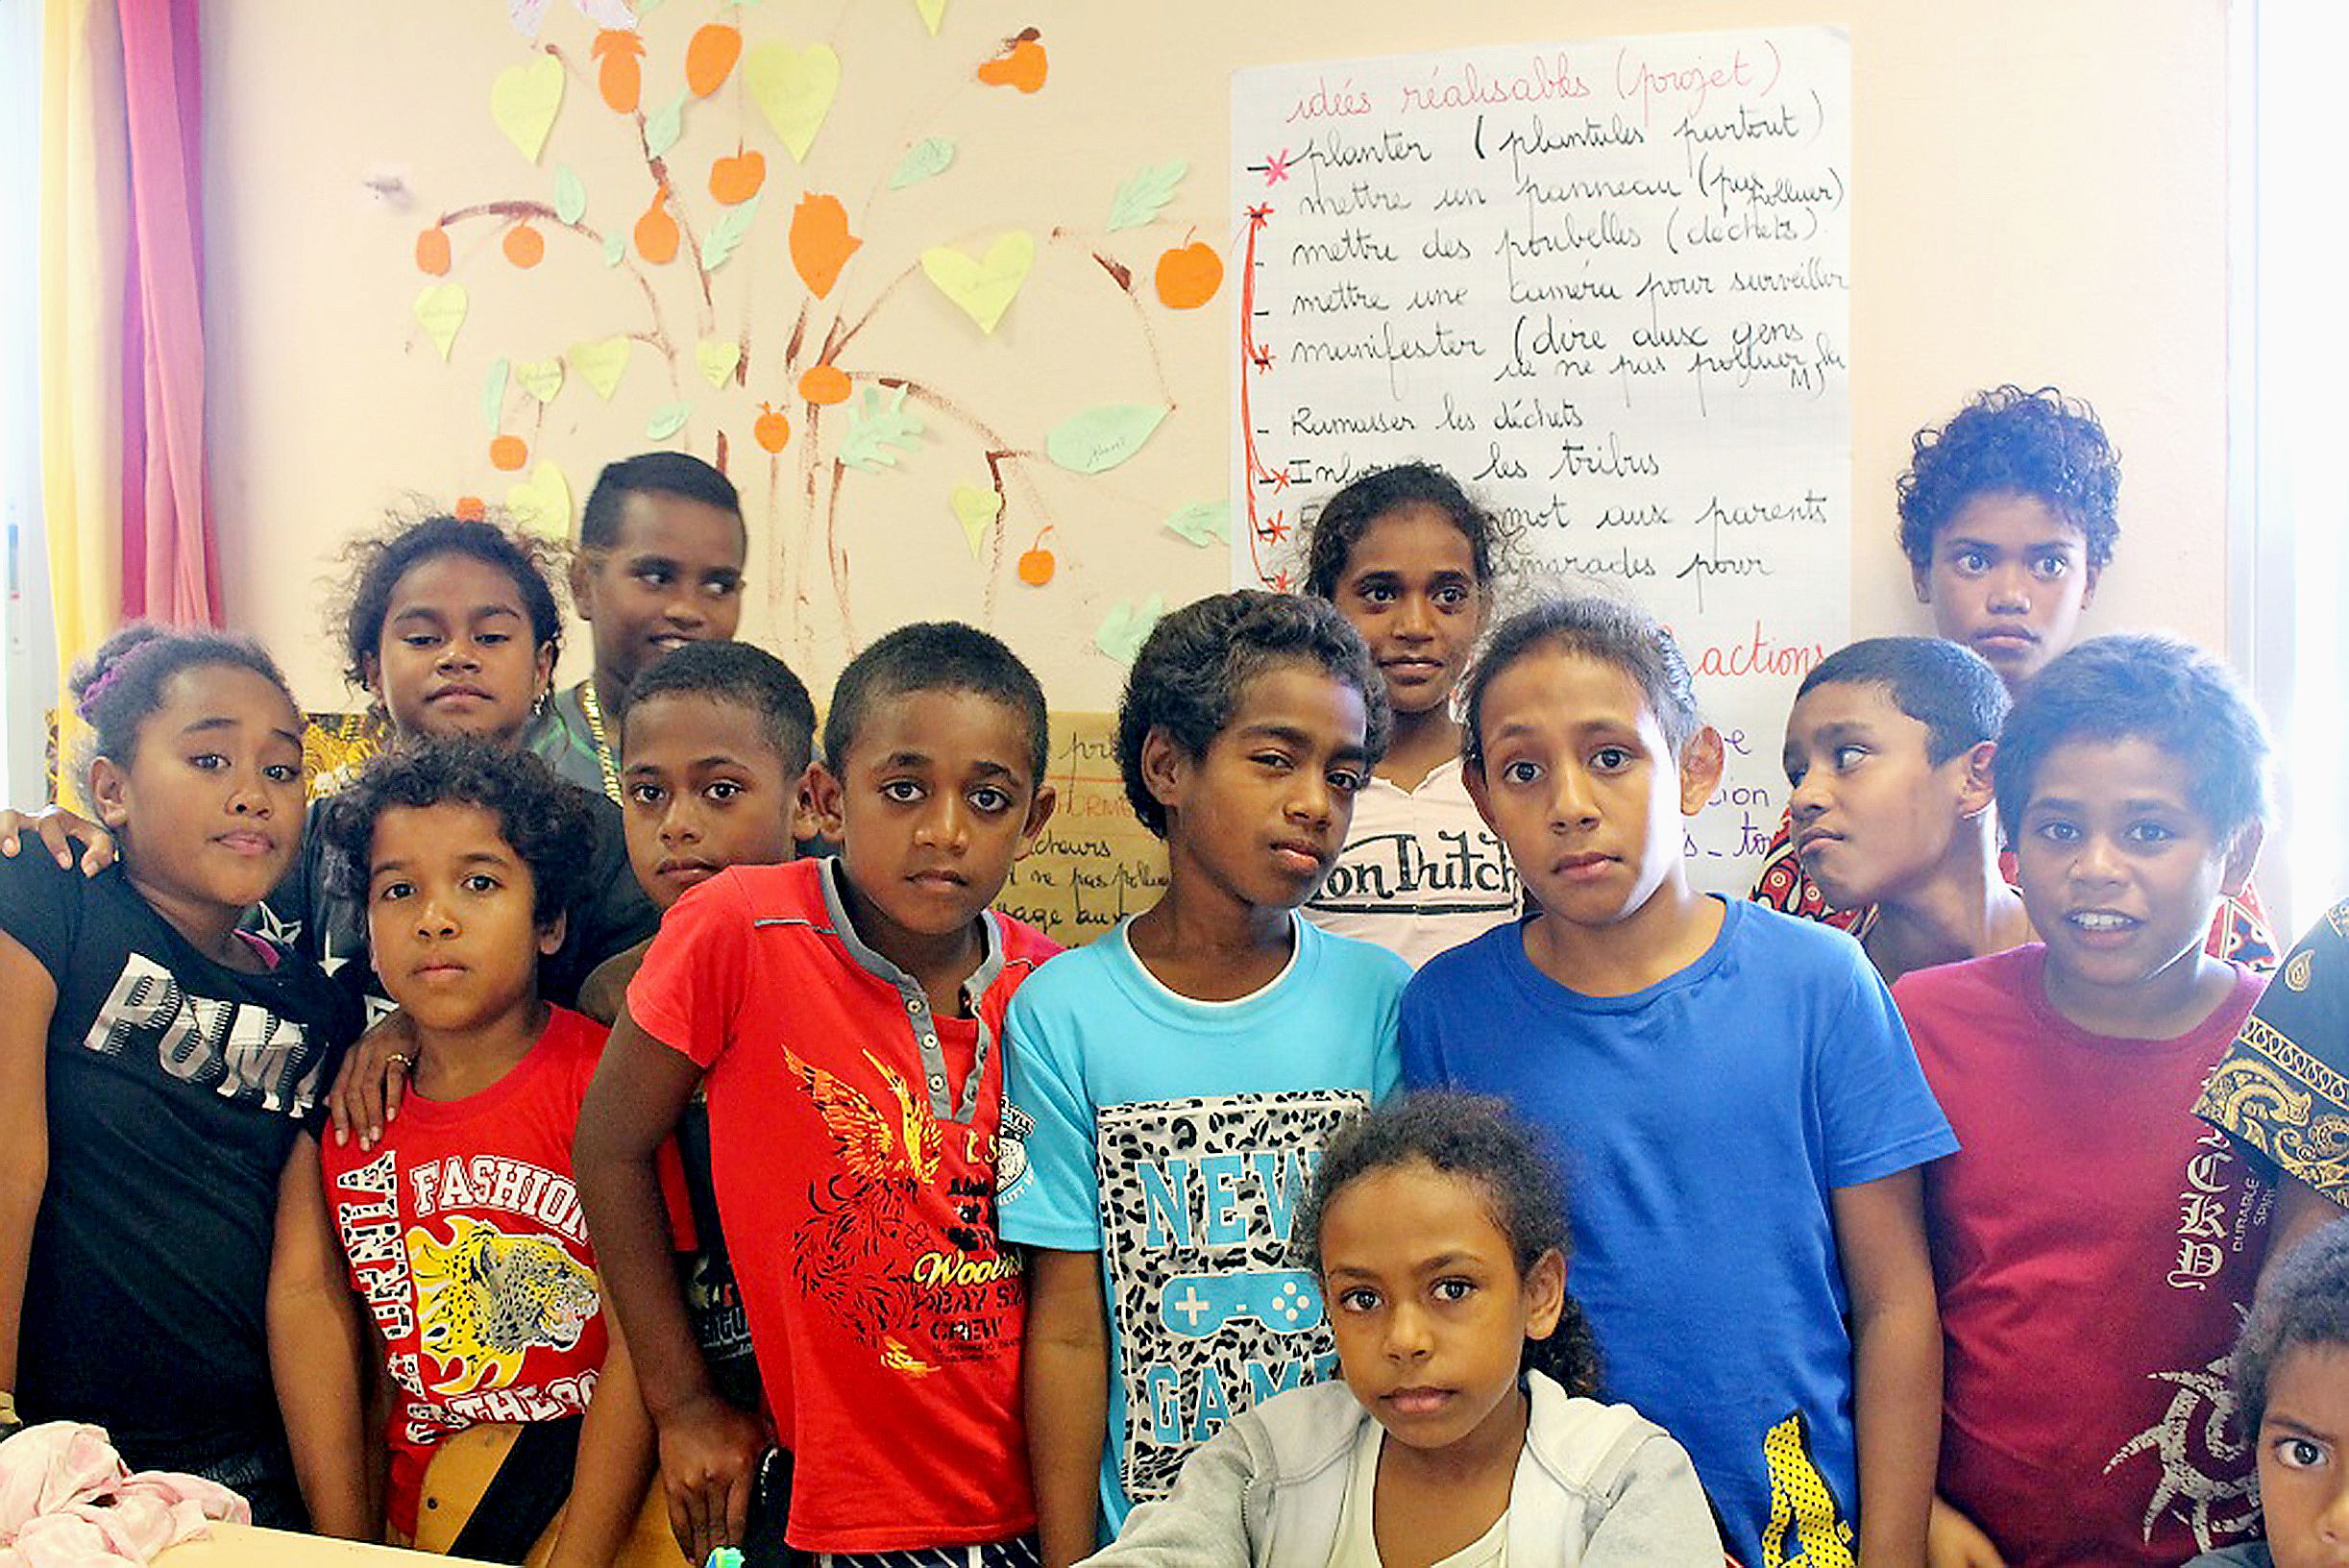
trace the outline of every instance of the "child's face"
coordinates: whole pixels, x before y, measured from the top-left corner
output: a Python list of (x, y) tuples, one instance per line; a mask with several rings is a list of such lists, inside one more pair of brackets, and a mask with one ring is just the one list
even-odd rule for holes
[(1783, 755), (1797, 851), (1804, 871), (1836, 909), (1858, 909), (1885, 901), (1927, 876), (1941, 864), (1962, 821), (1987, 808), (1990, 800), (1989, 742), (1936, 766), (1930, 761), (1928, 725), (1898, 709), (1889, 690), (1880, 684), (1829, 681), (1801, 696), (1790, 713)]
[(469, 554), (450, 552), (427, 557), (405, 570), (391, 592), (377, 654), (367, 665), (368, 685), (401, 734), (440, 738), (474, 735), (504, 744), (520, 736), (551, 674), (552, 650), (535, 640), (527, 607), (512, 576), (501, 567)]
[(2074, 641), (2080, 615), (2092, 600), (2098, 570), (2088, 565), (2085, 534), (2036, 497), (2004, 492), (1982, 494), (1965, 504), (1936, 532), (1930, 564), (1912, 573), (1917, 598), (1932, 608), (1937, 635), (1972, 649), (1992, 665), (2011, 690), (2019, 690)]
[(1517, 1378), (1525, 1340), (1546, 1337), (1557, 1325), (1562, 1311), (1564, 1267), (1557, 1252), (1548, 1252), (1521, 1276), (1509, 1239), (1494, 1221), (1488, 1195), (1480, 1184), (1417, 1162), (1375, 1170), (1344, 1186), (1326, 1208), (1320, 1237), (1325, 1295), (1345, 1382), (1392, 1439), (1424, 1451), (1443, 1450), (1480, 1437), (1499, 1443), (1515, 1436)]
[(2042, 762), (2015, 835), (2018, 878), (2031, 925), (2045, 939), (2049, 967), (2074, 985), (2124, 993), (2197, 960), (2221, 892), (2240, 887), (2258, 848), (2255, 828), (2222, 839), (2193, 798), (2186, 761), (2152, 742), (2133, 737), (2115, 742), (2082, 740), (2056, 746)]
[(2271, 1373), (2266, 1409), (2258, 1435), (2258, 1472), (2268, 1545), (2276, 1568), (2349, 1568), (2349, 1347), (2330, 1343), (2294, 1345), (2280, 1357)]
[(844, 870), (877, 928), (860, 934), (885, 955), (907, 943), (944, 938), (965, 929), (997, 896), (1014, 862), (1026, 852), (1051, 813), (1055, 792), (1032, 777), (1031, 732), (1024, 715), (995, 698), (968, 691), (922, 690), (875, 700), (844, 756), (809, 773), (820, 828), (840, 845)]
[(386, 993), (424, 1027), (446, 1031), (479, 1027), (535, 1000), (538, 959), (560, 946), (562, 919), (542, 930), (533, 919), (534, 877), (503, 835), (496, 814), (475, 805), (451, 803), (385, 809), (377, 821), (371, 847), (367, 905), (372, 961)]
[(1483, 620), (1485, 606), (1469, 540), (1446, 513), (1429, 503), (1415, 502), (1379, 515), (1357, 538), (1334, 594), (1334, 603), (1365, 638), (1384, 678), (1390, 702), (1399, 715), (1413, 715), (1440, 708), (1458, 681)]
[(1146, 738), (1141, 760), (1143, 777), (1167, 811), (1169, 854), (1179, 872), (1205, 879), (1243, 905), (1269, 909), (1295, 908), (1324, 880), (1346, 836), (1357, 793), (1368, 775), (1363, 694), (1314, 665), (1288, 661), (1263, 670), (1242, 683), (1230, 721), (1194, 758), (1159, 729)]
[(626, 717), (622, 773), (625, 836), (634, 875), (657, 909), (665, 911), (687, 890), (729, 866), (777, 864), (794, 858), (799, 775), (787, 770), (761, 715), (738, 701), (693, 693), (668, 692), (632, 706)]
[(161, 702), (140, 723), (130, 761), (100, 757), (91, 769), (92, 798), (102, 821), (119, 834), (127, 829), (133, 880), (154, 900), (208, 906), (212, 912), (240, 910), (263, 899), (289, 869), (299, 846), (306, 806), (300, 719), (282, 691), (258, 673), (232, 665), (197, 665), (176, 672), (161, 687)]
[(1465, 781), (1482, 815), (1505, 843), (1529, 894), (1549, 914), (1581, 926), (1609, 926), (1639, 912), (1660, 889), (1683, 876), (1683, 818), (1701, 807), (1720, 777), (1721, 752), (1707, 730), (1676, 758), (1642, 689), (1628, 674), (1610, 663), (1549, 645), (1535, 648), (1496, 675), (1484, 690), (1480, 725), (1484, 766), (1467, 771)]
[(738, 626), (746, 539), (742, 519), (709, 503), (667, 494), (637, 491), (626, 496), (613, 545), (589, 552), (575, 565), (571, 579), (580, 618), (592, 625), (598, 672), (624, 685), (687, 641), (732, 639)]

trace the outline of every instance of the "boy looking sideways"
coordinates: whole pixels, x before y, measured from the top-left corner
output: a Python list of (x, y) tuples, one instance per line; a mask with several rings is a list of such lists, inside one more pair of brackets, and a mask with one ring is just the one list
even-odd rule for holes
[(2248, 876), (2263, 835), (2266, 745), (2259, 721), (2225, 670), (2207, 655), (2165, 638), (2123, 635), (2084, 643), (2039, 674), (2005, 725), (1996, 759), (1997, 803), (2016, 849), (2021, 894), (2040, 943), (1904, 977), (1893, 992), (1961, 1148), (1927, 1169), (1926, 1198), (1946, 1351), (1936, 1560), (1971, 1564), (2171, 1564), (2251, 1532), (2257, 1517), (2248, 1454), (2209, 1437), (2228, 1412), (2218, 1376), (2263, 1259), (2270, 1194), (2253, 1167), (2191, 1113), (2200, 1089), (2260, 994), (2261, 976), (2204, 950), (2214, 909)]

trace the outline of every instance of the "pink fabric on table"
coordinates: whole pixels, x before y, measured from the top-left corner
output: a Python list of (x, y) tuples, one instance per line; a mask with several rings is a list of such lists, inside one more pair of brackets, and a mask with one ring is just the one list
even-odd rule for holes
[(209, 1519), (250, 1524), (250, 1507), (241, 1497), (213, 1482), (175, 1472), (128, 1473), (100, 1427), (61, 1421), (34, 1426), (0, 1443), (0, 1568), (123, 1568), (148, 1562), (166, 1548), (203, 1532)]

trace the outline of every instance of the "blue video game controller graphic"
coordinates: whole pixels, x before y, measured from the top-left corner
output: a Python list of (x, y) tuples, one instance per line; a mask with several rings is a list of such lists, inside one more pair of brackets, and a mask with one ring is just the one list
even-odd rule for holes
[(1184, 1337), (1209, 1337), (1233, 1321), (1253, 1320), (1280, 1334), (1309, 1333), (1323, 1324), (1323, 1303), (1313, 1277), (1305, 1271), (1283, 1269), (1222, 1275), (1183, 1275), (1170, 1280), (1162, 1289), (1160, 1308), (1162, 1322), (1173, 1333)]

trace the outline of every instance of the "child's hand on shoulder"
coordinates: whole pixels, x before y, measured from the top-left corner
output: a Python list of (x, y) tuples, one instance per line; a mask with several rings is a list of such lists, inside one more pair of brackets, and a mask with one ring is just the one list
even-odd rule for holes
[(349, 1145), (355, 1131), (361, 1151), (371, 1150), (381, 1138), (385, 1124), (396, 1118), (413, 1072), (418, 1047), (412, 1022), (404, 1011), (395, 1011), (367, 1030), (346, 1054), (327, 1098), (337, 1146)]
[(18, 855), (28, 827), (62, 869), (70, 870), (74, 867), (73, 845), (76, 840), (84, 845), (80, 868), (85, 876), (94, 875), (117, 860), (116, 841), (106, 828), (61, 806), (53, 805), (32, 814), (0, 807), (0, 856), (12, 858)]

